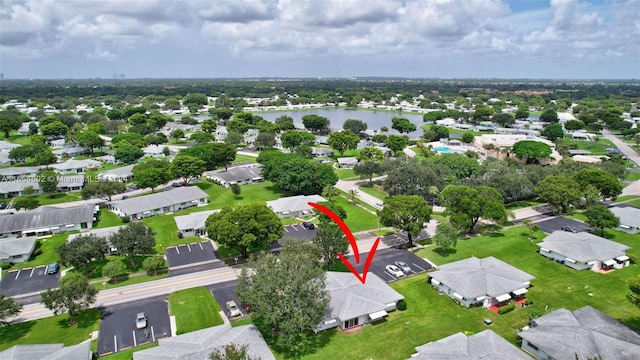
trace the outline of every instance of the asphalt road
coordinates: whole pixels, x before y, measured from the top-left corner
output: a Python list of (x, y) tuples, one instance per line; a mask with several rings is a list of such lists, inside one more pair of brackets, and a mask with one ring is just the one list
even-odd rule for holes
[(617, 138), (614, 134), (607, 130), (602, 130), (602, 134), (606, 139), (611, 141), (626, 157), (637, 165), (635, 166), (640, 166), (640, 154), (639, 154), (627, 144), (623, 141)]

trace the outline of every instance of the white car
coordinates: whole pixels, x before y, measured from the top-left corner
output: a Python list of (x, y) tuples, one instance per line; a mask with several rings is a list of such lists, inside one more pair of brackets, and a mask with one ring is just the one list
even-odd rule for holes
[(135, 323), (136, 325), (136, 329), (143, 329), (147, 327), (147, 318), (144, 312), (143, 312), (136, 314), (136, 319)]
[(409, 265), (404, 262), (400, 261), (395, 261), (395, 265), (401, 269), (404, 273), (410, 273), (411, 271), (411, 267), (410, 269)]
[(386, 272), (398, 278), (399, 278), (405, 275), (404, 274), (401, 269), (396, 266), (397, 265), (390, 264), (386, 266)]
[(240, 316), (242, 316), (242, 314), (235, 302), (236, 301), (231, 300), (231, 301), (226, 302), (227, 309), (228, 309), (230, 313), (230, 317), (232, 318)]

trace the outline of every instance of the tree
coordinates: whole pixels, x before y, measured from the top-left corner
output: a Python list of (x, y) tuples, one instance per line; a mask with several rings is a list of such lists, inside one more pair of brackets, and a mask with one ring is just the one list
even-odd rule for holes
[(372, 161), (365, 161), (363, 162), (359, 162), (358, 164), (354, 165), (353, 170), (356, 175), (360, 176), (361, 179), (369, 178), (369, 185), (373, 185), (372, 180), (374, 174), (379, 174), (383, 173), (383, 169), (382, 165), (378, 162)]
[(520, 120), (526, 119), (529, 117), (529, 113), (528, 106), (525, 104), (523, 107), (521, 104), (515, 114), (515, 118), (518, 119), (522, 119)]
[(23, 209), (31, 210), (36, 208), (40, 205), (38, 200), (37, 197), (21, 197), (16, 199), (15, 199), (13, 203), (13, 207), (18, 210)]
[(289, 130), (295, 129), (294, 121), (293, 118), (287, 115), (283, 115), (275, 119), (274, 123), (279, 126), (280, 129), (284, 131)]
[(412, 123), (407, 119), (405, 118), (401, 118), (395, 117), (393, 118), (392, 119), (392, 129), (394, 129), (401, 133), (409, 133), (415, 131), (416, 131), (416, 125)]
[(629, 301), (637, 307), (640, 308), (640, 276), (636, 276), (636, 277), (629, 280), (628, 286), (631, 293), (627, 294), (626, 296), (628, 300)]
[(319, 227), (312, 241), (320, 248), (327, 270), (331, 270), (336, 259), (338, 253), (347, 254), (349, 247), (349, 242), (343, 232), (337, 225), (328, 222)]
[(81, 192), (83, 199), (88, 199), (93, 196), (97, 196), (108, 201), (112, 201), (112, 196), (123, 193), (125, 191), (126, 187), (124, 183), (116, 181), (104, 180), (99, 180), (97, 181), (92, 181), (85, 184)]
[(604, 236), (604, 228), (614, 228), (620, 225), (620, 220), (604, 205), (593, 205), (588, 207), (584, 213), (587, 218), (586, 223), (597, 228), (601, 229), (601, 236)]
[(241, 194), (241, 187), (239, 184), (235, 183), (232, 183), (230, 187), (232, 192), (236, 198)]
[(313, 114), (303, 115), (302, 120), (304, 127), (312, 132), (324, 132), (328, 131), (329, 126), (331, 122), (325, 117)]
[(210, 145), (212, 150), (212, 154), (211, 161), (215, 168), (223, 165), (226, 171), (228, 167), (235, 160), (236, 156), (236, 147), (229, 144), (221, 143), (214, 143)]
[(372, 141), (376, 143), (383, 143), (387, 140), (387, 136), (383, 134), (376, 134), (371, 138), (371, 142)]
[(140, 148), (146, 145), (144, 138), (141, 134), (137, 133), (122, 133), (124, 134), (119, 134), (113, 137), (111, 141), (111, 145), (117, 148), (125, 144), (129, 144)]
[(78, 144), (82, 147), (89, 148), (92, 154), (95, 148), (102, 148), (105, 144), (104, 140), (100, 137), (98, 133), (91, 131), (87, 130), (82, 132), (78, 135)]
[(331, 147), (340, 153), (340, 156), (343, 156), (345, 151), (349, 149), (356, 149), (357, 145), (360, 140), (359, 136), (354, 134), (349, 131), (342, 131), (338, 132), (334, 132), (330, 133), (327, 142)]
[(219, 107), (221, 108), (216, 107), (213, 111), (212, 115), (214, 115), (219, 119), (223, 121), (227, 121), (229, 119), (233, 116), (233, 110), (229, 108), (223, 107)]
[(140, 147), (132, 145), (128, 143), (122, 143), (124, 144), (119, 144), (114, 154), (114, 158), (118, 161), (125, 164), (131, 164), (136, 162), (136, 161), (144, 156), (144, 153)]
[(55, 163), (57, 160), (57, 158), (49, 148), (45, 148), (41, 150), (43, 151), (39, 151), (35, 154), (34, 159), (35, 164), (40, 166), (43, 165), (47, 165)]
[(237, 147), (243, 144), (244, 142), (244, 136), (240, 133), (232, 131), (227, 134), (227, 135), (224, 140), (225, 143), (231, 145), (235, 147)]
[(22, 121), (18, 115), (7, 111), (0, 111), (0, 129), (4, 134), (5, 138), (9, 138), (11, 131), (15, 131), (19, 129), (22, 125)]
[(181, 129), (175, 129), (170, 132), (170, 137), (174, 139), (175, 142), (177, 142), (184, 137), (185, 134), (183, 130)]
[(33, 150), (33, 145), (27, 145), (24, 145), (17, 147), (14, 148), (9, 151), (8, 157), (15, 162), (23, 162), (29, 157), (33, 157), (35, 154)]
[(207, 233), (210, 239), (221, 245), (238, 250), (244, 258), (248, 258), (248, 251), (249, 247), (256, 248), (274, 243), (283, 235), (284, 231), (282, 223), (276, 214), (264, 204), (254, 203), (233, 208), (225, 207), (219, 213), (215, 213), (209, 216), (205, 222)]
[(262, 164), (264, 164), (262, 175), (265, 179), (273, 182), (282, 190), (291, 192), (295, 194), (319, 194), (327, 186), (334, 186), (339, 179), (329, 164), (320, 164), (315, 161), (296, 155), (287, 155), (280, 153), (280, 155), (273, 156)]
[(241, 134), (243, 134), (251, 128), (251, 125), (237, 118), (234, 118), (226, 123), (227, 130), (230, 132), (235, 132)]
[(303, 143), (303, 139), (300, 131), (294, 130), (286, 130), (281, 136), (282, 146), (292, 151), (296, 147)]
[(423, 228), (425, 223), (429, 221), (432, 212), (432, 208), (423, 197), (415, 195), (396, 195), (385, 199), (383, 209), (379, 211), (380, 222), (385, 226), (390, 226), (407, 232), (410, 246), (412, 243), (412, 238), (418, 235)]
[(455, 248), (457, 243), (458, 232), (454, 227), (447, 223), (439, 223), (436, 228), (436, 233), (434, 237), (434, 241), (436, 245), (440, 247), (442, 256), (447, 256), (451, 248)]
[(252, 317), (262, 330), (274, 335), (272, 345), (278, 351), (286, 353), (293, 357), (298, 357), (309, 351), (316, 338), (314, 331), (316, 327), (323, 319), (330, 300), (329, 294), (325, 289), (325, 275), (317, 260), (318, 253), (317, 248), (313, 243), (303, 243), (298, 240), (285, 243), (278, 257), (268, 254), (251, 261), (249, 267), (253, 270), (250, 275), (246, 268), (243, 269), (238, 280), (237, 293), (243, 304), (251, 306)]
[(158, 270), (164, 269), (168, 267), (167, 265), (167, 261), (161, 256), (150, 256), (152, 257), (148, 257), (143, 261), (142, 266), (142, 268), (149, 273), (149, 272), (153, 271), (155, 276), (159, 275), (158, 274)]
[(124, 255), (129, 261), (133, 268), (135, 265), (134, 256), (153, 253), (155, 244), (155, 231), (143, 223), (139, 222), (132, 222), (121, 228), (114, 234), (110, 237), (111, 246), (118, 249), (118, 253)]
[(247, 344), (240, 345), (233, 343), (229, 343), (224, 346), (224, 352), (217, 347), (213, 352), (209, 354), (209, 359), (212, 360), (260, 360), (260, 358), (251, 356), (248, 352), (249, 348)]
[[(331, 211), (344, 221), (347, 217), (347, 213), (345, 209), (341, 206), (331, 201), (327, 201), (320, 204)], [(332, 224), (333, 220), (328, 216), (319, 210), (314, 208), (314, 212), (317, 218), (320, 223), (321, 227)]]
[(61, 137), (66, 135), (69, 130), (68, 126), (59, 121), (55, 121), (49, 124), (43, 125), (40, 128), (40, 132), (45, 136)]
[(11, 297), (5, 295), (0, 293), (0, 327), (7, 324), (6, 320), (12, 317), (17, 315), (21, 312), (23, 308), (23, 304), (18, 302)]
[(384, 159), (384, 155), (382, 151), (379, 149), (375, 147), (366, 147), (362, 149), (361, 149), (357, 157), (359, 161), (381, 161)]
[(126, 265), (120, 261), (111, 261), (104, 265), (102, 269), (102, 274), (103, 276), (111, 279), (111, 282), (116, 283), (118, 282), (120, 277), (127, 274)]
[(457, 227), (466, 229), (469, 234), (473, 232), (480, 219), (499, 221), (505, 221), (507, 216), (502, 197), (498, 191), (491, 187), (481, 186), (474, 188), (462, 185), (449, 185), (439, 195), (440, 204), (446, 208), (445, 214), (450, 215), (450, 222)]
[(175, 178), (182, 178), (187, 185), (193, 178), (197, 178), (201, 176), (205, 170), (205, 162), (202, 160), (192, 156), (186, 155), (178, 155), (171, 163), (169, 169), (171, 175)]
[(475, 136), (473, 132), (467, 131), (468, 132), (464, 132), (461, 139), (463, 143), (468, 144), (472, 143), (474, 140)]
[(89, 284), (88, 280), (81, 274), (71, 272), (67, 274), (59, 280), (57, 289), (53, 290), (49, 289), (41, 293), (42, 302), (46, 308), (52, 311), (56, 315), (66, 312), (69, 314), (69, 324), (75, 324), (74, 319), (81, 311), (90, 307), (96, 300), (97, 289)]
[(426, 129), (422, 137), (426, 140), (430, 142), (437, 141), (444, 138), (448, 138), (449, 136), (449, 130), (447, 127), (438, 125), (431, 125), (427, 131)]
[(109, 249), (106, 239), (102, 237), (98, 237), (94, 235), (79, 235), (79, 236), (70, 241), (66, 242), (59, 246), (56, 250), (60, 257), (60, 262), (65, 265), (71, 266), (79, 270), (83, 270), (86, 266), (88, 264), (94, 260), (100, 260), (104, 258)]
[(53, 194), (58, 192), (58, 181), (57, 174), (52, 170), (41, 170), (38, 174), (38, 183), (42, 191), (47, 194)]
[(557, 123), (553, 123), (546, 125), (543, 129), (540, 135), (552, 141), (555, 141), (556, 139), (560, 139), (564, 137), (564, 132), (561, 124)]
[(528, 163), (534, 162), (538, 159), (543, 158), (550, 158), (552, 153), (551, 147), (546, 143), (530, 140), (523, 140), (515, 143), (512, 149), (513, 153), (519, 158), (526, 158)]
[(300, 144), (302, 145), (299, 145), (293, 149), (293, 154), (303, 157), (307, 159), (312, 159), (313, 157), (313, 150), (311, 146), (304, 144)]
[(215, 139), (214, 138), (210, 133), (204, 132), (196, 132), (198, 133), (193, 133), (189, 138), (190, 143), (191, 142), (198, 143), (206, 143), (210, 142)]
[(586, 127), (585, 123), (579, 120), (569, 120), (564, 123), (564, 125), (565, 129), (571, 131), (581, 130), (585, 128)]
[(513, 115), (506, 113), (499, 113), (494, 115), (493, 114), (492, 121), (495, 123), (503, 127), (507, 127), (507, 126), (515, 124), (515, 119)]
[(261, 150), (273, 148), (276, 144), (276, 137), (275, 133), (270, 132), (266, 132), (260, 131), (256, 137), (254, 144), (258, 150)]
[(427, 164), (440, 164), (451, 170), (452, 175), (459, 179), (469, 178), (478, 172), (480, 167), (476, 159), (473, 159), (461, 154), (450, 153), (452, 154), (444, 154), (432, 157), (427, 160)]
[(389, 135), (386, 141), (385, 140), (385, 145), (393, 152), (394, 156), (398, 156), (398, 152), (402, 151), (408, 144), (408, 142), (407, 138), (403, 136), (393, 135)]
[(211, 119), (205, 119), (201, 124), (201, 129), (202, 131), (207, 133), (211, 133), (215, 132), (217, 128), (217, 124), (215, 120)]
[(529, 238), (532, 242), (533, 241), (535, 233), (535, 232), (539, 230), (539, 226), (531, 221), (531, 219), (525, 219), (522, 221), (523, 225), (527, 227), (529, 231)]
[(90, 131), (99, 134), (106, 134), (107, 132), (106, 126), (104, 122), (95, 122), (97, 123), (92, 123), (88, 125), (88, 131)]
[(491, 107), (484, 105), (480, 104), (476, 106), (472, 116), (473, 121), (476, 122), (487, 121), (493, 115), (494, 111)]
[(368, 127), (366, 123), (360, 120), (354, 119), (347, 119), (343, 124), (343, 129), (351, 131), (352, 133), (357, 135), (358, 134), (367, 130), (367, 126)]
[(559, 122), (559, 119), (556, 111), (552, 109), (547, 109), (541, 113), (539, 120), (542, 122), (552, 123), (556, 123)]
[(535, 189), (535, 192), (541, 200), (555, 207), (561, 214), (565, 214), (570, 210), (572, 206), (576, 206), (580, 202), (582, 195), (579, 185), (575, 180), (563, 174), (559, 175), (548, 175), (541, 181)]
[(597, 168), (583, 168), (573, 175), (573, 179), (579, 184), (581, 189), (585, 189), (587, 185), (593, 185), (598, 191), (601, 199), (612, 198), (614, 201), (616, 197), (622, 193), (623, 187), (622, 185), (614, 175), (604, 170)]

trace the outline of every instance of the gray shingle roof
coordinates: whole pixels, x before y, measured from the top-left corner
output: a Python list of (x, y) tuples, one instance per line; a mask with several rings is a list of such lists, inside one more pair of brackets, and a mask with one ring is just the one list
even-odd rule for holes
[(327, 201), (327, 200), (318, 195), (298, 195), (296, 196), (286, 197), (271, 201), (266, 202), (267, 206), (275, 212), (280, 213), (285, 212), (310, 211), (312, 208), (306, 203), (311, 202), (319, 203)]
[(204, 198), (208, 198), (207, 194), (197, 186), (185, 186), (187, 187), (176, 188), (171, 190), (124, 200), (114, 201), (110, 203), (112, 207), (119, 209), (123, 213), (127, 215), (132, 215), (155, 209), (182, 203), (198, 200)]
[(218, 209), (200, 212), (196, 212), (186, 215), (173, 217), (179, 231), (183, 231), (183, 230), (204, 228), (206, 219), (212, 214), (216, 213), (221, 211)]
[(108, 179), (119, 178), (132, 177), (133, 175), (133, 167), (137, 164), (131, 164), (133, 165), (129, 165), (113, 169), (98, 173), (98, 177), (102, 179)]
[[(13, 192), (18, 192), (23, 190), (27, 187), (31, 186), (35, 190), (39, 190), (40, 186), (36, 178), (24, 178), (22, 179), (17, 179), (4, 181), (0, 181), (0, 194), (5, 194)], [(58, 176), (58, 188), (78, 187), (82, 187), (84, 183), (85, 178), (81, 175), (74, 175), (70, 176)]]
[(41, 168), (37, 166), (32, 166), (28, 167), (12, 167), (0, 169), (0, 176), (21, 176), (31, 174), (37, 174), (38, 172)]
[(467, 336), (461, 332), (433, 342), (417, 347), (416, 350), (419, 353), (415, 355), (410, 359), (423, 360), (524, 360), (532, 360), (529, 356), (491, 330), (486, 330), (471, 336)]
[(98, 167), (102, 167), (102, 163), (98, 161), (88, 159), (80, 160), (71, 159), (62, 163), (50, 165), (50, 167), (59, 170), (68, 170), (82, 168)]
[(630, 206), (625, 207), (614, 207), (608, 208), (612, 213), (620, 219), (620, 225), (626, 225), (635, 227), (640, 228), (640, 209)]
[(88, 223), (92, 223), (94, 218), (94, 212), (93, 214), (94, 205), (89, 204), (73, 207), (61, 208), (45, 207), (41, 207), (30, 211), (8, 215), (0, 216), (0, 233), (19, 231), (49, 227), (60, 226), (64, 226), (68, 224)]
[(263, 360), (275, 360), (275, 357), (268, 347), (261, 334), (253, 324), (235, 327), (232, 328), (228, 323), (222, 325), (184, 334), (174, 337), (160, 339), (158, 347), (138, 351), (133, 353), (133, 360), (208, 360), (210, 353), (216, 349), (222, 350), (225, 345), (231, 343), (248, 346), (248, 354), (254, 357), (258, 357)]
[(23, 345), (16, 345), (4, 351), (0, 352), (0, 359), (3, 360), (88, 360), (92, 359), (89, 340), (76, 345), (64, 347), (64, 344), (45, 344)]
[(21, 145), (0, 140), (0, 151), (7, 151), (7, 152), (13, 149), (21, 146)]
[(518, 335), (556, 359), (591, 359), (599, 357), (603, 360), (634, 360), (640, 358), (640, 335), (617, 320), (589, 306), (587, 306), (572, 312), (564, 308), (552, 312), (534, 320), (535, 325), (528, 330), (519, 332)]
[(564, 231), (555, 231), (542, 240), (544, 241), (537, 244), (539, 247), (550, 250), (574, 260), (586, 263), (593, 260), (605, 261), (625, 254), (629, 247), (603, 238), (586, 232), (573, 233)]
[(358, 159), (355, 157), (345, 157), (341, 158), (337, 158), (338, 164), (343, 165), (352, 164), (356, 164), (358, 163)]
[(373, 313), (385, 309), (389, 303), (394, 303), (405, 298), (393, 289), (385, 282), (376, 275), (370, 272), (367, 275), (367, 280), (364, 285), (355, 277), (350, 273), (336, 272), (327, 272), (325, 281), (326, 285), (326, 289), (329, 293), (331, 298), (327, 316), (331, 318), (337, 318), (341, 320), (348, 320), (359, 316)]
[(256, 179), (262, 179), (262, 164), (252, 164), (250, 165), (245, 165), (229, 167), (226, 171), (224, 170), (220, 170), (208, 171), (204, 173), (205, 176), (214, 179), (218, 179), (230, 183), (247, 180)]
[(528, 287), (527, 283), (535, 277), (493, 257), (489, 257), (482, 259), (472, 257), (467, 259), (462, 260), (443, 265), (436, 271), (429, 275), (444, 284), (467, 299), (475, 298), (486, 295), (493, 297), (509, 293), (513, 291), (524, 287)]
[(36, 236), (31, 237), (17, 238), (12, 238), (0, 239), (0, 258), (8, 258), (13, 256), (17, 256), (21, 255), (30, 254), (34, 247), (36, 240)]
[(78, 237), (83, 236), (96, 235), (94, 236), (104, 238), (108, 240), (113, 234), (117, 233), (119, 229), (127, 226), (122, 224), (121, 226), (117, 226), (97, 229), (93, 229), (89, 231), (76, 234), (70, 234), (67, 239), (67, 243)]

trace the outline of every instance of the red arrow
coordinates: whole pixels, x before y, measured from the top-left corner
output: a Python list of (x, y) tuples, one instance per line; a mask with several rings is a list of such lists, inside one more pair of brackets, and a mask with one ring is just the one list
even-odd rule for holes
[[(312, 202), (308, 202), (308, 205), (320, 211), (326, 215), (339, 226), (349, 241), (356, 259), (356, 264), (360, 264), (360, 255), (358, 249), (357, 243), (352, 233), (349, 228), (339, 216), (324, 206)], [(340, 259), (355, 276), (364, 284), (365, 284), (367, 273), (376, 251), (381, 238), (377, 238), (372, 247), (367, 257), (363, 271), (361, 275), (346, 258), (340, 253), (337, 254)]]

